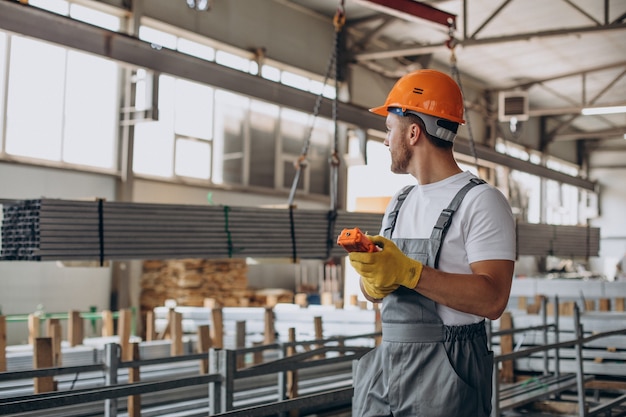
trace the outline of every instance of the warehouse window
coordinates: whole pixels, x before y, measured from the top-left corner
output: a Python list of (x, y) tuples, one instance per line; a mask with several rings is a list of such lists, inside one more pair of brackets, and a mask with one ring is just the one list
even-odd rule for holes
[[(565, 225), (577, 225), (579, 222), (579, 190), (574, 186), (567, 184), (562, 184), (552, 180), (546, 180), (547, 195), (546, 219), (547, 223)], [(580, 173), (577, 167), (549, 156), (546, 162), (546, 166), (551, 169), (560, 172), (573, 176), (576, 176)]]
[[(140, 122), (135, 125), (135, 149), (132, 169), (137, 173), (165, 177), (176, 175), (204, 179), (210, 179), (211, 168), (213, 117), (213, 89), (204, 85), (162, 74), (159, 78), (159, 117), (157, 121)], [(137, 76), (141, 77), (146, 72), (140, 71)]]
[(516, 217), (530, 223), (541, 223), (541, 178), (535, 175), (515, 170), (511, 170), (509, 176), (509, 202)]
[[(255, 75), (260, 74), (263, 78), (315, 94), (322, 94), (325, 98), (333, 99), (337, 96), (334, 83), (326, 84), (313, 75), (304, 71), (287, 68), (279, 68), (279, 64), (265, 63), (259, 68), (258, 62), (249, 58), (250, 51), (233, 52), (231, 47), (223, 49), (215, 42), (210, 42), (216, 45), (215, 48), (189, 39), (184, 36), (198, 37), (192, 34), (181, 36), (143, 24), (139, 31), (139, 39), (152, 43), (155, 48), (164, 47), (210, 61), (240, 71)], [(171, 32), (182, 33), (180, 29), (172, 27)], [(160, 23), (159, 27), (165, 26)]]
[[(6, 127), (6, 152), (14, 155), (66, 162), (103, 168), (115, 168), (116, 117), (118, 72), (117, 65), (105, 59), (18, 36), (10, 36), (11, 45), (9, 61), (9, 87), (7, 92)], [(99, 83), (92, 83), (95, 78)], [(95, 124), (99, 129), (92, 129)]]
[(68, 15), (69, 11), (69, 3), (64, 0), (30, 0), (29, 5), (47, 10), (51, 12), (63, 15)]
[(247, 119), (250, 100), (246, 97), (223, 90), (217, 90), (215, 97), (215, 133), (216, 161), (215, 183), (246, 184), (244, 171), (246, 154), (245, 150), (247, 142), (245, 135), (246, 131), (245, 125)]
[(72, 3), (65, 0), (29, 0), (28, 4), (60, 15), (69, 16), (74, 19), (110, 30), (119, 32), (121, 24), (120, 17), (78, 4)]
[(6, 116), (4, 109), (4, 100), (6, 88), (7, 76), (6, 78), (7, 64), (6, 56), (7, 50), (7, 46), (8, 36), (4, 33), (0, 31), (0, 155), (4, 153), (5, 147), (5, 143), (3, 135)]

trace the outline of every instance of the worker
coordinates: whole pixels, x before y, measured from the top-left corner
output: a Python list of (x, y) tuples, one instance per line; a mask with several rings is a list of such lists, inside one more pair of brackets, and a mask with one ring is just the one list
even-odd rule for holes
[(425, 69), (409, 73), (398, 80), (389, 93), (384, 105), (369, 110), (386, 118), (387, 133), (384, 142), (391, 154), (391, 171), (400, 174), (412, 174), (417, 183), (398, 192), (387, 206), (379, 236), (369, 236), (379, 249), (371, 253), (354, 251), (349, 254), (350, 263), (360, 275), (361, 288), (368, 301), (381, 302), (382, 343), (359, 360), (354, 376), (353, 416), (487, 417), (491, 410), (493, 354), (488, 347), (484, 318), (496, 320), (506, 308), (511, 288), (515, 256), (515, 225), (510, 206), (500, 191), (459, 167), (453, 155), (453, 144), (459, 125), (463, 123), (463, 98), (459, 87), (452, 78), (439, 71)]
[(616, 265), (616, 271), (614, 279), (616, 281), (626, 281), (626, 252), (623, 257), (620, 259)]

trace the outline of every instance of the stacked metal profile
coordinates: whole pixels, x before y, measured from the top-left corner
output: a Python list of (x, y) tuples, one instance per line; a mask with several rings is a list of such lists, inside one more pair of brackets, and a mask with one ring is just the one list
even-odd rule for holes
[[(305, 209), (272, 209), (266, 208), (168, 204), (156, 204), (48, 199), (4, 201), (0, 245), (0, 260), (101, 260), (205, 258), (209, 259), (233, 257), (324, 259), (346, 253), (333, 242), (338, 233), (344, 228), (358, 227), (372, 234), (378, 233), (383, 216), (379, 214), (338, 211), (334, 220), (329, 211)], [(539, 224), (517, 223), (517, 255), (575, 257), (599, 256), (600, 228)]]
[(518, 255), (528, 255), (545, 256), (550, 255), (560, 257), (578, 257), (598, 256), (600, 243), (600, 229), (591, 227), (551, 225), (547, 224), (540, 224), (518, 223), (517, 226)]
[(316, 210), (168, 204), (153, 204), (95, 201), (78, 201), (54, 199), (39, 199), (4, 203), (1, 235), (0, 260), (102, 260), (206, 258), (240, 257), (326, 259), (330, 247), (330, 256), (341, 256), (346, 252), (335, 244), (336, 235), (344, 228), (360, 227), (364, 231), (376, 234), (380, 228), (382, 215), (339, 211), (333, 220), (330, 211)]

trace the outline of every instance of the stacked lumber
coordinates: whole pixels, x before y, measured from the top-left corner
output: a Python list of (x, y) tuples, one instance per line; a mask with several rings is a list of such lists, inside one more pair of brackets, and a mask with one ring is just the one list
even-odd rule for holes
[(236, 306), (245, 305), (253, 296), (253, 291), (248, 289), (247, 265), (244, 259), (223, 259), (217, 260), (201, 259), (163, 260), (144, 261), (141, 282), (141, 288), (140, 303), (142, 312), (151, 311), (156, 307), (165, 305), (166, 300), (174, 300), (177, 305), (194, 306), (203, 306), (205, 299), (210, 298), (214, 299), (220, 304), (226, 306)]

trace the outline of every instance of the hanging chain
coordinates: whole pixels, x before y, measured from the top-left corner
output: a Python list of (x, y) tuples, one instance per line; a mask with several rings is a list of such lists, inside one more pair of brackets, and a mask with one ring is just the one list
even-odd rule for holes
[[(463, 91), (460, 73), (458, 69), (455, 49), (458, 44), (458, 40), (455, 38), (454, 33), (456, 28), (454, 22), (450, 20), (449, 25), (449, 39), (445, 42), (450, 51), (451, 72), (459, 87), (462, 93)], [(463, 106), (465, 115), (467, 119), (467, 126), (470, 143), (470, 151), (474, 159), (474, 164), (477, 170), (479, 169), (478, 159), (475, 147), (475, 142), (473, 136), (469, 115), (464, 98), (463, 101)]]
[[(322, 89), (316, 98), (312, 115), (309, 127), (301, 153), (298, 159), (293, 163), (296, 170), (289, 196), (288, 205), (292, 207), (302, 170), (308, 165), (307, 157), (314, 128), (315, 121), (318, 117), (321, 104), (323, 97), (324, 88), (327, 84), (330, 77), (333, 72), (335, 73), (335, 99), (333, 102), (333, 119), (335, 123), (335, 136), (333, 153), (331, 159), (331, 169), (339, 165), (339, 159), (337, 156), (337, 144), (338, 140), (337, 133), (337, 110), (338, 82), (337, 57), (339, 46), (339, 36), (345, 22), (344, 0), (342, 0), (333, 20), (335, 31), (334, 47), (331, 52), (328, 61)], [(331, 173), (331, 188), (335, 189), (331, 191), (331, 206), (336, 206), (336, 173)]]
[(340, 66), (337, 60), (339, 56), (340, 48), (341, 35), (346, 19), (344, 4), (344, 0), (342, 0), (336, 12), (333, 22), (335, 28), (334, 49), (335, 89), (335, 97), (333, 101), (332, 114), (334, 125), (334, 133), (333, 150), (329, 162), (331, 173), (330, 186), (331, 210), (335, 212), (337, 208), (338, 188), (338, 170), (340, 163), (340, 159), (338, 155), (339, 130), (338, 121), (338, 104), (339, 90)]

